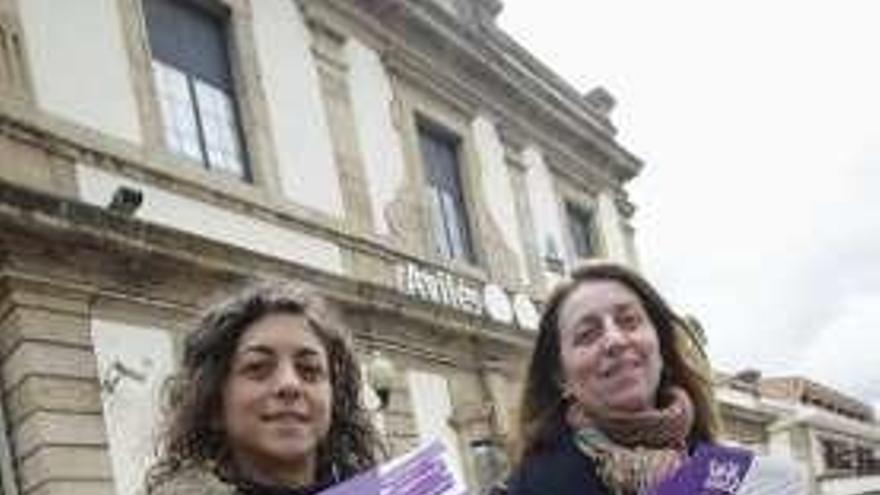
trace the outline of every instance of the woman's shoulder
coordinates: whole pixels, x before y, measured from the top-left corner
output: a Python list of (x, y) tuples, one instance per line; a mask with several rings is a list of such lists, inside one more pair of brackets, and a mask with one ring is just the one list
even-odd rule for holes
[(232, 485), (224, 482), (208, 470), (192, 468), (180, 472), (158, 485), (151, 495), (236, 495), (238, 490)]
[(280, 487), (249, 483), (234, 484), (225, 482), (209, 470), (203, 469), (192, 468), (181, 471), (158, 485), (150, 495), (285, 495), (313, 495), (332, 486), (332, 482), (318, 483), (307, 487), (295, 488)]
[(507, 495), (601, 495), (606, 493), (597, 475), (593, 461), (579, 451), (569, 439), (563, 439), (549, 447), (526, 457), (514, 471), (507, 482), (506, 491)]

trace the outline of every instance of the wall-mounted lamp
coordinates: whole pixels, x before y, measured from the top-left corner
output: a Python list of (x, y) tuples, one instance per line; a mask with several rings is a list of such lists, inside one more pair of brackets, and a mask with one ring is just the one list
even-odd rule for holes
[(143, 201), (143, 194), (140, 190), (127, 186), (122, 185), (117, 187), (107, 208), (109, 211), (126, 216), (132, 216), (141, 205)]
[(137, 370), (127, 365), (116, 359), (112, 363), (107, 369), (100, 380), (102, 390), (109, 395), (113, 394), (121, 381), (125, 378), (142, 383), (147, 380), (147, 374)]
[(389, 405), (391, 392), (395, 379), (396, 371), (393, 363), (379, 351), (374, 351), (368, 364), (367, 369), (367, 379), (369, 384), (375, 393), (379, 400), (379, 410), (384, 410)]

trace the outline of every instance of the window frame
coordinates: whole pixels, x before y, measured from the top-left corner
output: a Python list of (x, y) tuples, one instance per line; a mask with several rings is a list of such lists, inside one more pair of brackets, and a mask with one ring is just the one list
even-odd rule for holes
[[(430, 228), (431, 248), (433, 253), (445, 260), (453, 262), (457, 261), (473, 265), (477, 265), (477, 255), (474, 231), (472, 222), (464, 169), (464, 137), (446, 127), (420, 114), (415, 117), (415, 135), (423, 175), (423, 184), (427, 191), (426, 198)], [(438, 175), (432, 167), (441, 167), (441, 164), (430, 163), (424, 149), (423, 140), (428, 138), (437, 143), (448, 146), (452, 152), (452, 171), (446, 171), (449, 183), (454, 185), (454, 191), (445, 190), (453, 200), (454, 214), (442, 205), (438, 205), (444, 233), (445, 247), (441, 247), (437, 232), (436, 206), (428, 195), (436, 195), (437, 191), (443, 189), (442, 184), (435, 184), (432, 177)], [(455, 236), (451, 231), (449, 216), (453, 216), (458, 228), (458, 232)], [(458, 239), (460, 245), (456, 246), (454, 239)], [(442, 201), (442, 196), (436, 199)]]
[[(242, 9), (237, 0), (167, 0), (215, 20), (223, 43), (221, 48), (226, 59), (226, 77), (230, 83), (228, 88), (221, 87), (156, 57), (153, 52), (146, 3), (154, 0), (135, 0), (142, 34), (142, 47), (141, 74), (146, 88), (144, 105), (148, 124), (154, 134), (150, 140), (158, 150), (188, 164), (198, 164), (198, 168), (211, 174), (225, 176), (247, 183), (255, 183), (258, 171), (252, 142), (257, 139), (248, 132), (249, 126), (259, 125), (249, 121), (260, 118), (249, 114), (248, 91), (243, 86), (251, 84), (251, 81), (243, 81), (239, 59), (242, 55), (237, 48), (236, 18)], [(170, 145), (166, 133), (168, 132), (163, 109), (162, 95), (156, 79), (155, 63), (160, 63), (185, 78), (189, 104), (197, 134), (199, 157), (195, 157)], [(238, 166), (241, 171), (230, 171), (228, 163), (215, 164), (210, 157), (212, 151), (205, 143), (207, 135), (201, 114), (204, 110), (198, 101), (197, 82), (225, 95), (229, 102), (233, 124), (231, 130), (236, 140)]]
[[(569, 238), (572, 257), (575, 260), (583, 260), (602, 256), (601, 238), (598, 226), (597, 209), (593, 206), (589, 206), (579, 201), (574, 200), (570, 198), (563, 198), (563, 207), (567, 234)], [(581, 230), (586, 227), (588, 238), (585, 239), (580, 236), (575, 236), (575, 220), (581, 224)], [(579, 251), (579, 243), (578, 239), (585, 240), (591, 251), (589, 255), (585, 255)]]

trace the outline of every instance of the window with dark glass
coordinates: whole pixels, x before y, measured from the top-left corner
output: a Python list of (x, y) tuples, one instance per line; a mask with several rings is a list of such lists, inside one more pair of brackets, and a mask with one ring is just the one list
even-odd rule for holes
[(418, 130), (420, 147), (425, 169), (428, 200), (435, 248), (439, 254), (448, 259), (462, 259), (471, 263), (475, 262), (460, 175), (459, 152), (460, 143), (458, 137), (448, 132), (425, 125), (420, 125)]
[(575, 254), (579, 258), (589, 258), (597, 255), (595, 236), (594, 218), (592, 213), (587, 209), (568, 202), (565, 207)]
[(856, 467), (855, 449), (849, 445), (839, 441), (827, 439), (821, 441), (825, 465), (827, 469), (834, 470), (845, 470), (852, 469)]
[(247, 171), (227, 46), (227, 31), (228, 17), (208, 10), (190, 0), (143, 0), (152, 58), (152, 67), (163, 126), (166, 145), (174, 152), (199, 161), (208, 168), (247, 178)]

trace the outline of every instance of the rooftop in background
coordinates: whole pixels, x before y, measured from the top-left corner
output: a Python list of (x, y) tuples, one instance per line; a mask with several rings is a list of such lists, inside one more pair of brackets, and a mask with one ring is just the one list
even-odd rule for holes
[(819, 383), (808, 378), (796, 376), (784, 377), (762, 377), (760, 371), (750, 369), (733, 374), (718, 371), (714, 373), (715, 383), (724, 384), (734, 389), (759, 395), (770, 398), (810, 405), (823, 409), (827, 411), (859, 421), (869, 423), (877, 422), (876, 410), (870, 405), (823, 384)]

